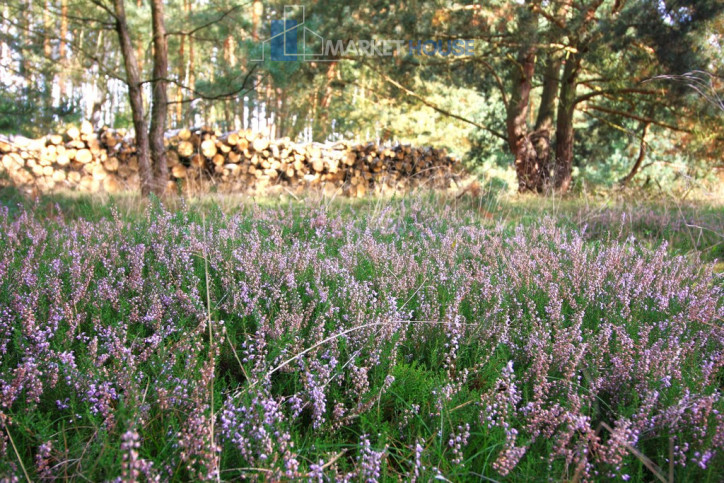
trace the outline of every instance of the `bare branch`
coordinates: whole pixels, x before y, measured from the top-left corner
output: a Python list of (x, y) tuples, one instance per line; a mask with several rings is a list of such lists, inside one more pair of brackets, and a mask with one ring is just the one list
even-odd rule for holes
[(169, 101), (168, 104), (184, 104), (193, 102), (200, 99), (209, 101), (230, 99), (236, 97), (240, 94), (254, 90), (261, 80), (256, 82), (251, 86), (247, 88), (247, 83), (255, 71), (258, 65), (254, 65), (247, 73), (244, 78), (240, 87), (237, 89), (223, 93), (214, 95), (209, 95), (201, 92), (191, 87), (185, 85), (176, 79), (170, 78), (145, 80), (141, 83), (152, 83), (160, 80), (164, 80), (181, 88), (192, 93), (196, 97), (188, 99), (184, 99), (180, 101)]
[(166, 36), (176, 35), (185, 36), (193, 36), (197, 32), (207, 28), (215, 24), (221, 22), (225, 18), (235, 11), (241, 8), (250, 4), (252, 2), (246, 2), (248, 3), (236, 5), (229, 9), (221, 13), (221, 15), (213, 20), (211, 20), (206, 23), (192, 29), (188, 31), (177, 31), (167, 32)]
[(590, 104), (586, 107), (588, 108), (614, 115), (649, 123), (655, 125), (674, 131), (688, 133), (692, 133), (691, 130), (668, 124), (650, 118), (637, 115), (633, 113), (620, 111), (597, 105)]
[(579, 96), (575, 99), (574, 104), (578, 104), (582, 102), (586, 101), (592, 98), (603, 95), (604, 96), (620, 94), (631, 94), (652, 95), (656, 95), (660, 92), (645, 89), (637, 88), (621, 88), (623, 89), (618, 89), (598, 90)]

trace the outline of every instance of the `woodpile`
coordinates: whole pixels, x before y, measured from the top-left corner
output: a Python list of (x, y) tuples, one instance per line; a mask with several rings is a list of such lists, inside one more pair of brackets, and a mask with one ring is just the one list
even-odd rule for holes
[[(350, 196), (410, 190), (417, 187), (447, 188), (460, 171), (460, 164), (442, 150), (401, 145), (353, 144), (348, 142), (299, 144), (286, 139), (270, 140), (250, 131), (222, 133), (209, 128), (175, 130), (166, 134), (170, 189), (207, 189), (213, 185), (218, 192), (250, 191), (261, 193), (284, 189), (293, 193), (316, 187), (329, 193)], [(138, 189), (139, 183), (139, 166), (133, 139), (123, 130), (102, 129), (95, 133), (90, 124), (85, 122), (79, 127), (70, 127), (62, 134), (52, 134), (36, 140), (20, 137), (0, 138), (0, 171), (4, 170), (15, 184), (34, 187), (42, 191), (60, 188), (113, 192)]]

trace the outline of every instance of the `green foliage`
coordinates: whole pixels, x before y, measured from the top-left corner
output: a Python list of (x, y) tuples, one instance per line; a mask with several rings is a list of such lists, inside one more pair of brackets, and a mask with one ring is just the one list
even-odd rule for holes
[(82, 116), (76, 104), (72, 102), (55, 107), (48, 108), (47, 93), (26, 90), (21, 96), (13, 95), (6, 91), (0, 92), (0, 134), (19, 134), (30, 137), (39, 137), (55, 130), (62, 124), (78, 122)]

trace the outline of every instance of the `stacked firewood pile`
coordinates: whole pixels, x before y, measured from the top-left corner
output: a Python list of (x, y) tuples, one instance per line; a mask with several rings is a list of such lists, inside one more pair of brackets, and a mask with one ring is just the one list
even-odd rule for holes
[[(287, 139), (271, 140), (250, 131), (223, 133), (207, 128), (177, 130), (166, 134), (170, 190), (178, 187), (205, 189), (214, 184), (217, 190), (266, 192), (275, 187), (293, 192), (315, 187), (350, 196), (362, 196), (369, 192), (405, 191), (416, 187), (447, 188), (460, 170), (459, 163), (442, 150), (401, 145), (354, 144), (347, 142), (298, 144)], [(36, 140), (20, 137), (0, 138), (0, 170), (6, 171), (14, 184), (37, 187), (41, 192), (60, 188), (112, 192), (139, 187), (139, 166), (133, 139), (122, 130), (102, 129), (96, 133), (88, 122), (77, 128), (72, 126), (63, 134), (53, 134)]]
[(7, 137), (0, 136), (0, 170), (6, 171), (15, 185), (33, 187), (46, 191), (63, 187), (80, 189), (86, 191), (100, 191), (117, 192), (124, 188), (124, 181), (131, 185), (137, 182), (137, 175), (134, 181), (132, 173), (139, 171), (133, 167), (132, 156), (128, 157), (122, 169), (120, 160), (103, 142), (103, 137), (96, 134), (89, 123), (85, 122), (79, 127), (69, 127), (64, 134), (52, 134), (39, 139), (29, 139), (21, 136)]

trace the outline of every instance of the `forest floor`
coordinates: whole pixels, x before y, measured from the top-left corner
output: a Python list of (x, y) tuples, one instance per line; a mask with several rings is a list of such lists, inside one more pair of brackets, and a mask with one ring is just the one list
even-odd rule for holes
[(711, 202), (637, 196), (548, 198), (425, 194), (389, 199), (294, 198), (256, 199), (220, 195), (143, 204), (134, 196), (105, 197), (55, 193), (31, 201), (7, 186), (0, 196), (0, 474), (35, 480), (53, 477), (98, 480), (290, 479), (363, 481), (394, 480), (547, 481), (551, 480), (720, 481), (724, 478), (724, 336), (724, 206)]

